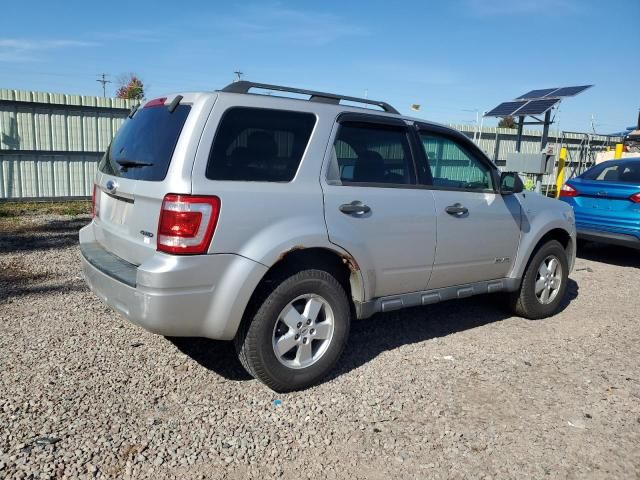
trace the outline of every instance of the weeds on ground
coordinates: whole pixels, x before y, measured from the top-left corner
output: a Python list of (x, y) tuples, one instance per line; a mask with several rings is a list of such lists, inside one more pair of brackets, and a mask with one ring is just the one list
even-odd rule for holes
[(67, 215), (74, 216), (91, 213), (91, 205), (89, 201), (81, 200), (79, 201), (55, 202), (4, 202), (0, 203), (0, 218), (13, 218), (26, 216), (51, 214), (56, 215)]
[(0, 242), (5, 234), (16, 234), (26, 229), (33, 229), (33, 223), (39, 216), (46, 215), (58, 215), (73, 216), (86, 215), (91, 212), (91, 205), (89, 201), (83, 201), (55, 202), (0, 202)]

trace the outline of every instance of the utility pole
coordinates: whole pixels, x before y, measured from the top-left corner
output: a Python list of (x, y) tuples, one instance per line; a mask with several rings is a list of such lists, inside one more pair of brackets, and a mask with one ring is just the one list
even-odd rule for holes
[(245, 73), (241, 72), (243, 71), (237, 70), (233, 72), (236, 76), (235, 82), (239, 81), (241, 80), (241, 76)]
[(114, 83), (111, 81), (106, 79), (107, 76), (109, 76), (105, 73), (103, 73), (99, 76), (102, 77), (96, 80), (96, 81), (102, 84), (103, 93), (103, 97), (106, 97), (106, 84), (109, 83)]

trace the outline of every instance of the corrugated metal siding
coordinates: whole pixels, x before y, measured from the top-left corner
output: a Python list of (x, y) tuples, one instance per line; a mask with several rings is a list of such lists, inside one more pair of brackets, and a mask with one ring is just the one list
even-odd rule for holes
[(129, 100), (40, 92), (0, 89), (0, 198), (38, 198), (90, 196), (98, 161), (126, 116), (128, 110), (138, 102)]
[[(479, 147), (491, 158), (499, 163), (506, 161), (507, 154), (516, 151), (516, 141), (517, 133), (515, 129), (510, 129), (491, 127), (483, 127), (482, 134), (478, 143)], [(563, 137), (567, 147), (570, 151), (578, 149), (586, 134), (576, 133), (566, 133), (555, 131), (550, 131), (548, 138), (548, 143), (552, 145), (559, 143)], [(533, 130), (524, 129), (520, 152), (525, 153), (540, 153), (541, 132)], [(600, 135), (591, 135), (591, 140), (592, 144), (612, 144), (622, 141), (622, 137), (611, 137)], [(464, 133), (472, 139), (475, 129), (473, 125), (452, 125), (450, 126)], [(498, 154), (496, 158), (496, 149)]]
[[(589, 166), (586, 162), (586, 150), (601, 151), (623, 141), (623, 137), (608, 136), (582, 133), (549, 131), (548, 144), (555, 146), (556, 154), (561, 146), (568, 148), (567, 166), (564, 170), (564, 181), (565, 181), (580, 173)], [(484, 128), (478, 144), (481, 149), (500, 166), (504, 165), (508, 154), (516, 151), (516, 129), (491, 128)], [(520, 152), (525, 153), (540, 153), (541, 132), (524, 129)], [(476, 127), (470, 125), (450, 125), (464, 133), (472, 139)], [(555, 185), (557, 169), (556, 165), (552, 174), (543, 175), (543, 185)], [(529, 175), (530, 179), (535, 180), (535, 175)], [(587, 146), (587, 137), (591, 146)]]
[(48, 94), (0, 89), (0, 150), (88, 151), (93, 152), (104, 151), (123, 120), (127, 111), (136, 102), (109, 98)]
[(79, 155), (75, 154), (71, 155), (7, 155), (0, 153), (0, 198), (49, 198), (82, 196), (87, 197), (91, 195), (93, 179), (97, 170), (97, 163), (103, 154), (89, 152)]

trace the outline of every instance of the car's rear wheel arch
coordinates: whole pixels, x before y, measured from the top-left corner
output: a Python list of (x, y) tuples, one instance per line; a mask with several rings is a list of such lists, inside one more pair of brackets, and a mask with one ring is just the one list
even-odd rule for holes
[(323, 247), (295, 247), (284, 252), (265, 274), (255, 289), (245, 309), (244, 318), (250, 317), (266, 291), (271, 289), (284, 278), (303, 270), (311, 269), (322, 270), (332, 275), (342, 286), (351, 302), (352, 312), (355, 308), (353, 301), (363, 301), (365, 293), (361, 273), (355, 259), (346, 254)]
[[(279, 318), (276, 307), (283, 297), (293, 291), (297, 295), (293, 302), (302, 296), (314, 296), (336, 313), (333, 321), (337, 322), (334, 328), (342, 333), (336, 335), (336, 340), (328, 345), (328, 351), (333, 352), (326, 360), (319, 360), (317, 369), (315, 364), (300, 370), (300, 375), (314, 377), (323, 362), (333, 362), (342, 351), (346, 342), (350, 321), (355, 315), (355, 306), (351, 296), (351, 279), (356, 272), (352, 272), (353, 266), (340, 253), (324, 248), (296, 248), (288, 251), (269, 269), (257, 286), (246, 308), (234, 340), (239, 360), (249, 373), (277, 391), (288, 391), (308, 384), (308, 380), (296, 380), (289, 384), (279, 377), (284, 372), (276, 373), (283, 368), (272, 365), (271, 354), (265, 352), (263, 342), (265, 338), (264, 325), (272, 319)], [(301, 329), (300, 336), (305, 333)]]
[(289, 274), (308, 269), (324, 270), (335, 277), (345, 289), (347, 296), (356, 300), (364, 300), (364, 290), (360, 270), (355, 260), (350, 255), (322, 247), (298, 248), (294, 247), (280, 255), (277, 262), (273, 264), (264, 276), (263, 281), (270, 281), (275, 277), (279, 277), (284, 273)]
[(323, 270), (335, 277), (340, 283), (349, 297), (357, 300), (364, 299), (364, 294), (361, 273), (357, 264), (353, 258), (347, 254), (321, 247), (294, 247), (283, 253), (267, 272), (256, 289), (257, 291), (266, 284), (285, 275), (289, 275), (305, 269), (312, 269)]

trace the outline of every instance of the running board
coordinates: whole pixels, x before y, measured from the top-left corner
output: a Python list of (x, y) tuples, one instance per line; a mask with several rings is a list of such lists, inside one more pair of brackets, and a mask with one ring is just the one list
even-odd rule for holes
[(520, 285), (520, 279), (514, 278), (499, 279), (424, 291), (414, 292), (406, 294), (389, 296), (377, 298), (367, 302), (355, 302), (357, 319), (364, 319), (369, 317), (376, 313), (383, 312), (388, 312), (410, 307), (420, 306), (433, 304), (449, 300), (463, 298), (481, 294), (494, 293), (504, 291), (514, 291), (518, 289)]

